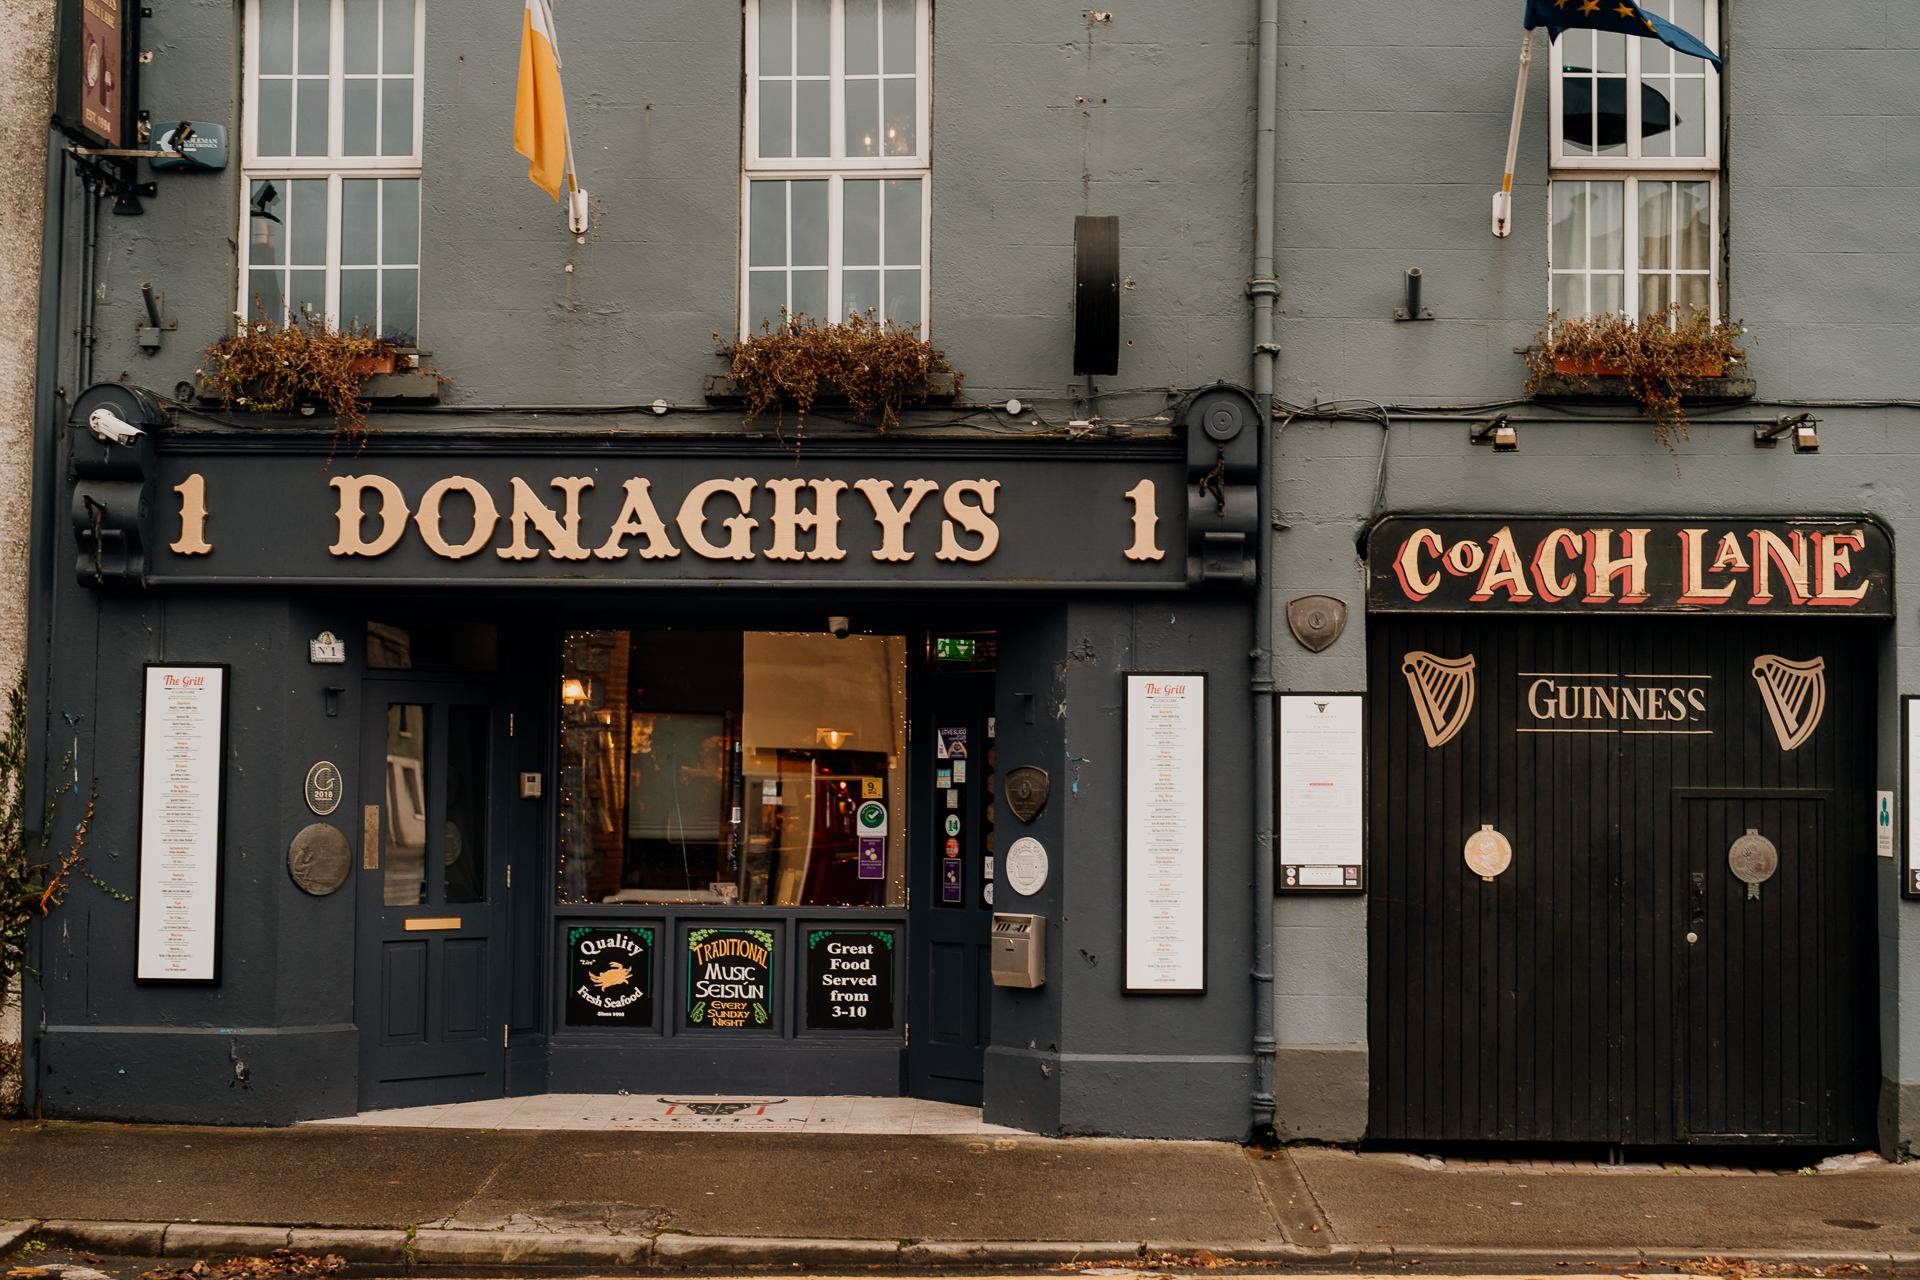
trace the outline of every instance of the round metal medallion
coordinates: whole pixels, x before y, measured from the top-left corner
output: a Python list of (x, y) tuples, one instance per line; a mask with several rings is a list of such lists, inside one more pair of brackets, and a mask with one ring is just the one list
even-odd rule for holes
[(1745, 834), (1733, 842), (1728, 853), (1728, 862), (1734, 876), (1750, 885), (1758, 885), (1770, 879), (1777, 872), (1779, 859), (1776, 845), (1753, 829), (1747, 829)]
[(1030, 837), (1024, 837), (1014, 842), (1006, 854), (1003, 867), (1007, 883), (1017, 892), (1023, 895), (1032, 895), (1045, 885), (1048, 875), (1048, 860), (1046, 852), (1040, 842)]
[(1465, 844), (1464, 857), (1470, 869), (1484, 880), (1491, 882), (1511, 865), (1512, 849), (1510, 842), (1490, 824), (1483, 824), (1482, 829), (1469, 837)]
[(325, 816), (335, 811), (342, 799), (343, 789), (341, 776), (336, 766), (330, 761), (319, 761), (312, 766), (306, 778), (305, 787), (306, 802), (315, 814)]
[(345, 882), (351, 869), (352, 849), (347, 837), (336, 827), (328, 823), (316, 823), (303, 828), (292, 840), (288, 855), (288, 870), (297, 885), (312, 896), (325, 896), (339, 889)]

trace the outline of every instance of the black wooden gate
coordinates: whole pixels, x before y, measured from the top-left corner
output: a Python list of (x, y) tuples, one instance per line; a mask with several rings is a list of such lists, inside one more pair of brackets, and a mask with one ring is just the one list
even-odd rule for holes
[[(1370, 1136), (1380, 1139), (1869, 1144), (1874, 1140), (1879, 1060), (1873, 901), (1874, 641), (1868, 626), (1771, 620), (1401, 617), (1370, 619), (1370, 1027), (1372, 1066)], [(1751, 891), (1730, 865), (1729, 849), (1750, 830), (1771, 846), (1777, 870)], [(1507, 839), (1512, 863), (1488, 880), (1466, 863), (1463, 848), (1485, 826)], [(1748, 874), (1765, 870), (1766, 847), (1754, 844)]]

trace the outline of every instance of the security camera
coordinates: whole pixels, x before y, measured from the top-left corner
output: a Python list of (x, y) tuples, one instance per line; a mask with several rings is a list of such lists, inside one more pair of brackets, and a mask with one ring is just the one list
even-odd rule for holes
[(91, 412), (88, 421), (91, 432), (99, 439), (116, 444), (129, 445), (144, 434), (143, 430), (122, 420), (109, 409), (101, 408)]
[(850, 632), (850, 619), (843, 616), (830, 616), (828, 626), (829, 631), (838, 639), (846, 639)]

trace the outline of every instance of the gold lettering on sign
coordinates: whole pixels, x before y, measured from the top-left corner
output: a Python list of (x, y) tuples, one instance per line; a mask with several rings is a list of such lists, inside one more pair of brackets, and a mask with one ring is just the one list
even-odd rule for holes
[(642, 536), (648, 541), (638, 552), (643, 559), (670, 558), (679, 556), (681, 550), (672, 542), (665, 526), (650, 499), (650, 480), (636, 477), (625, 481), (625, 501), (607, 541), (593, 553), (597, 558), (610, 559), (624, 558), (630, 551), (619, 544), (627, 536)]
[(1496, 590), (1505, 590), (1513, 603), (1533, 599), (1533, 592), (1528, 589), (1525, 567), (1509, 527), (1502, 527), (1490, 540), (1490, 551), (1485, 564), (1485, 570), (1470, 600), (1477, 602), (1489, 601)]
[[(989, 558), (997, 547), (999, 532), (996, 524), (989, 518), (994, 510), (995, 495), (1000, 482), (984, 479), (958, 481), (948, 486), (943, 495), (943, 507), (950, 519), (942, 521), (941, 545), (935, 556), (938, 560), (976, 562)], [(979, 535), (981, 540), (978, 546), (970, 550), (960, 544), (953, 528), (956, 522), (969, 533)], [(962, 496), (972, 494), (979, 499), (977, 507), (963, 502)]]
[(1137, 561), (1158, 561), (1166, 554), (1156, 544), (1157, 511), (1156, 506), (1156, 487), (1152, 479), (1144, 479), (1124, 495), (1133, 505), (1132, 523), (1134, 532), (1134, 544), (1123, 553), (1126, 558)]
[(866, 496), (882, 529), (882, 545), (871, 553), (875, 560), (908, 561), (915, 555), (904, 548), (904, 534), (916, 507), (925, 496), (939, 488), (938, 483), (924, 479), (916, 479), (905, 482), (906, 493), (900, 506), (896, 507), (890, 498), (893, 482), (874, 479), (861, 479), (852, 486)]
[[(774, 494), (774, 509), (771, 519), (773, 542), (764, 555), (776, 560), (840, 560), (846, 553), (837, 544), (839, 517), (837, 506), (838, 495), (848, 487), (846, 482), (837, 480), (804, 480), (788, 478), (768, 480), (764, 486)], [(814, 495), (814, 510), (806, 513), (798, 509), (797, 493), (803, 487), (811, 487)], [(811, 551), (802, 553), (797, 546), (797, 532), (814, 530), (814, 545)]]
[(1870, 585), (1865, 583), (1856, 588), (1842, 589), (1837, 586), (1837, 577), (1851, 572), (1850, 552), (1864, 550), (1864, 530), (1857, 529), (1850, 532), (1813, 533), (1813, 537), (1817, 551), (1818, 573), (1818, 592), (1812, 603), (1816, 605), (1851, 606), (1858, 603), (1865, 597)]
[(176, 553), (186, 555), (210, 553), (212, 546), (204, 540), (204, 530), (207, 514), (205, 503), (205, 482), (202, 474), (194, 473), (173, 489), (181, 495), (180, 515), (181, 531), (180, 539), (169, 546)]
[(1770, 566), (1777, 567), (1786, 583), (1789, 596), (1794, 605), (1803, 605), (1811, 601), (1809, 548), (1803, 534), (1797, 530), (1791, 532), (1786, 540), (1769, 530), (1752, 530), (1750, 534), (1753, 556), (1752, 570), (1753, 592), (1748, 604), (1767, 604), (1773, 599), (1770, 577)]
[(1571, 574), (1563, 576), (1558, 567), (1558, 553), (1563, 549), (1571, 556), (1578, 556), (1582, 549), (1581, 539), (1568, 528), (1559, 528), (1551, 532), (1536, 548), (1532, 561), (1532, 570), (1534, 581), (1541, 595), (1555, 601), (1564, 600), (1579, 589), (1579, 579)]
[[(496, 505), (484, 485), (469, 478), (456, 476), (440, 480), (429, 487), (423, 496), (415, 520), (423, 540), (432, 551), (445, 558), (460, 559), (473, 555), (488, 544), (497, 526), (499, 515)], [(467, 541), (456, 546), (449, 543), (442, 534), (440, 524), (442, 499), (450, 492), (465, 492), (474, 504), (473, 530)]]
[(1650, 529), (1626, 529), (1621, 531), (1624, 555), (1619, 558), (1612, 557), (1612, 529), (1596, 528), (1587, 531), (1584, 538), (1586, 555), (1585, 576), (1587, 593), (1582, 603), (1603, 603), (1613, 598), (1613, 583), (1616, 578), (1626, 578), (1626, 588), (1619, 597), (1623, 603), (1641, 603), (1649, 598), (1646, 583), (1648, 564), (1645, 541)]
[[(339, 533), (337, 542), (329, 548), (331, 554), (377, 556), (385, 553), (396, 545), (404, 532), (409, 512), (402, 491), (394, 482), (375, 474), (361, 477), (341, 476), (332, 478), (329, 483), (341, 492), (337, 514)], [(361, 508), (362, 495), (369, 488), (381, 496), (381, 532), (370, 541), (363, 539), (361, 533), (366, 513)]]
[(543, 504), (524, 480), (516, 476), (511, 481), (514, 497), (511, 519), (513, 539), (509, 546), (496, 549), (500, 558), (522, 560), (536, 557), (540, 552), (528, 544), (526, 537), (529, 524), (551, 544), (550, 557), (577, 561), (587, 558), (590, 553), (579, 544), (579, 495), (582, 490), (593, 487), (593, 479), (586, 477), (552, 478), (550, 487), (562, 490), (566, 496), (564, 520)]
[[(703, 482), (690, 491), (678, 513), (677, 524), (688, 546), (704, 558), (746, 560), (754, 558), (749, 535), (759, 522), (748, 515), (756, 480), (737, 478), (730, 481), (719, 479)], [(716, 546), (705, 537), (705, 505), (709, 498), (720, 492), (732, 494), (742, 514), (726, 518), (722, 523), (731, 533), (725, 546)]]
[[(1737, 583), (1730, 583), (1723, 587), (1708, 588), (1705, 584), (1702, 566), (1705, 536), (1710, 532), (1704, 528), (1681, 529), (1678, 534), (1683, 548), (1683, 591), (1679, 603), (1713, 603), (1728, 600), (1737, 588)], [(1716, 572), (1720, 564), (1716, 560)]]

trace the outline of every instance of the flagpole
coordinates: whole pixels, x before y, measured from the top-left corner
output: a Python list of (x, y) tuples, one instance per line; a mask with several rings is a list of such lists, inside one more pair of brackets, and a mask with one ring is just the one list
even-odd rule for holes
[(1529, 73), (1534, 32), (1530, 27), (1526, 32), (1521, 49), (1516, 94), (1513, 107), (1502, 188), (1494, 194), (1492, 206), (1492, 232), (1497, 237), (1505, 238), (1510, 235), (1512, 228), (1512, 207), (1511, 192)]

